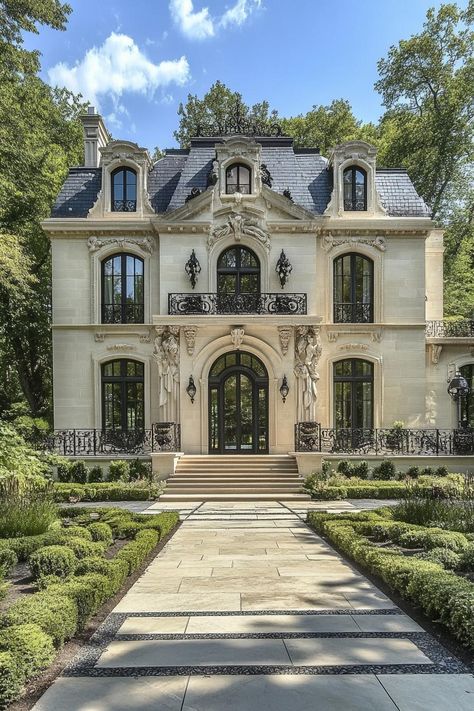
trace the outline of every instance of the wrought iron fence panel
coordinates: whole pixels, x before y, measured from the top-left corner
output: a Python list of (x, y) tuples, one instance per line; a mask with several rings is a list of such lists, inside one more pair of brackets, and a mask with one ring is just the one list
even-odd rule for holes
[(218, 293), (170, 293), (168, 299), (168, 310), (170, 315), (219, 315), (244, 313), (251, 314), (278, 314), (303, 315), (307, 313), (307, 295), (303, 293), (222, 294)]
[(131, 455), (144, 455), (162, 451), (178, 451), (180, 447), (180, 424), (167, 422), (154, 424), (152, 428), (126, 431), (118, 430), (91, 429), (56, 430), (38, 443), (38, 447), (45, 450), (52, 451), (64, 456), (88, 457), (104, 455), (108, 456)]
[(426, 336), (429, 338), (459, 338), (474, 337), (474, 320), (466, 320), (454, 321), (445, 321), (441, 320), (429, 321), (426, 322)]

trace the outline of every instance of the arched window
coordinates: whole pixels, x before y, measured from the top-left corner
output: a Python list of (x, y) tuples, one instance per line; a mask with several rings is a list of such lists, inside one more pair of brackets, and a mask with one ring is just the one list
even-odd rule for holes
[(461, 367), (460, 371), (462, 375), (466, 380), (470, 388), (469, 394), (465, 397), (461, 399), (461, 407), (460, 418), (462, 423), (466, 423), (468, 427), (474, 428), (474, 362)]
[(373, 363), (360, 359), (346, 359), (334, 363), (333, 369), (334, 415), (334, 427), (338, 430), (364, 430), (373, 428)]
[(344, 170), (343, 176), (344, 196), (344, 211), (363, 211), (367, 210), (367, 175), (365, 170), (357, 166), (351, 166)]
[(144, 323), (144, 263), (142, 259), (131, 254), (122, 253), (113, 255), (102, 262), (102, 323)]
[(120, 359), (107, 362), (102, 365), (102, 426), (104, 430), (127, 432), (134, 431), (142, 431), (144, 427), (144, 364), (135, 360)]
[(250, 182), (251, 178), (251, 173), (249, 168), (242, 164), (233, 164), (226, 169), (226, 193), (229, 194), (239, 193), (244, 194), (251, 194), (251, 186)]
[(125, 212), (132, 212), (136, 211), (137, 199), (137, 175), (135, 171), (126, 167), (120, 167), (113, 171), (111, 178), (111, 205), (112, 211)]
[(349, 253), (340, 256), (334, 260), (333, 298), (334, 308), (334, 323), (368, 323), (373, 322), (373, 262), (368, 258), (356, 253)]
[(219, 257), (217, 265), (217, 288), (219, 294), (260, 294), (260, 264), (258, 259), (253, 251), (245, 247), (238, 246), (226, 249)]

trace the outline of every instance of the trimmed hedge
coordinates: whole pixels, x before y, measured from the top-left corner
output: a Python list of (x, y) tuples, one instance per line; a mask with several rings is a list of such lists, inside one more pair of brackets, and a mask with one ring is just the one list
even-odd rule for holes
[(134, 541), (128, 544), (117, 553), (116, 559), (124, 561), (128, 564), (129, 575), (138, 567), (157, 544), (160, 538), (159, 532), (152, 530), (142, 530), (137, 533)]
[(48, 589), (29, 596), (22, 597), (10, 606), (3, 617), (2, 624), (5, 626), (23, 624), (29, 622), (35, 623), (54, 640), (56, 647), (60, 647), (73, 636), (78, 626), (78, 612), (76, 603), (64, 593), (51, 594)]
[(46, 591), (51, 595), (64, 595), (74, 600), (77, 606), (78, 616), (78, 625), (81, 629), (90, 617), (94, 615), (100, 607), (113, 593), (110, 582), (106, 576), (96, 573), (89, 573), (82, 576), (76, 576), (63, 583), (50, 585)]
[(62, 578), (66, 578), (74, 572), (77, 564), (77, 559), (74, 553), (69, 547), (56, 545), (54, 546), (47, 546), (38, 550), (29, 557), (29, 566), (32, 574), (35, 579), (49, 575), (54, 575)]
[(55, 498), (57, 502), (67, 502), (74, 498), (80, 501), (144, 501), (157, 499), (162, 491), (162, 487), (157, 484), (149, 484), (143, 485), (108, 482), (100, 482), (86, 485), (59, 482), (55, 482), (54, 486)]
[(107, 545), (107, 547), (111, 545), (113, 541), (113, 537), (112, 530), (108, 524), (103, 522), (95, 522), (88, 525), (88, 530), (90, 533), (93, 541), (96, 542), (100, 541)]
[[(338, 547), (371, 572), (377, 575), (394, 590), (414, 604), (421, 607), (429, 617), (444, 624), (459, 641), (474, 650), (474, 584), (455, 574), (446, 570), (439, 564), (412, 556), (408, 557), (401, 555), (398, 550), (381, 548), (364, 536), (370, 535), (372, 525), (366, 521), (357, 522), (357, 517), (350, 520), (341, 514), (337, 520), (319, 512), (309, 512), (307, 521), (315, 530), (329, 538)], [(435, 530), (434, 539), (438, 535)], [(365, 534), (361, 533), (362, 526)]]
[(18, 558), (15, 552), (10, 548), (0, 548), (0, 579), (4, 577), (10, 573), (18, 561)]
[(11, 653), (16, 661), (19, 674), (23, 683), (35, 676), (53, 661), (55, 654), (55, 650), (51, 637), (44, 632), (38, 625), (30, 623), (29, 624), (15, 625), (0, 631), (0, 651)]
[(4, 652), (0, 651), (0, 708), (2, 711), (7, 708), (10, 703), (19, 697), (23, 689), (24, 684), (20, 668), (19, 667), (15, 655), (10, 652)]
[(104, 546), (103, 542), (94, 542), (73, 536), (70, 538), (65, 536), (64, 543), (65, 546), (73, 551), (74, 554), (79, 560), (88, 556), (99, 555), (104, 552)]
[(76, 576), (81, 576), (90, 573), (100, 573), (108, 578), (111, 588), (114, 594), (120, 589), (128, 575), (129, 571), (128, 563), (124, 560), (118, 559), (109, 560), (98, 557), (87, 557), (78, 563), (76, 571)]

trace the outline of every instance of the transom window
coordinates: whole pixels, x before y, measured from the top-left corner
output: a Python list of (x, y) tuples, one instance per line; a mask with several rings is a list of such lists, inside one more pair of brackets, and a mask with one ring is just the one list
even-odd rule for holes
[(135, 360), (119, 359), (102, 364), (102, 425), (105, 430), (128, 432), (133, 431), (142, 431), (144, 427), (144, 364)]
[(470, 391), (468, 395), (461, 399), (461, 422), (466, 423), (468, 427), (474, 428), (474, 363), (471, 363), (459, 368), (462, 375), (466, 380), (470, 388)]
[(144, 263), (142, 259), (130, 254), (123, 253), (114, 255), (102, 261), (102, 323), (144, 323)]
[(260, 264), (258, 259), (254, 252), (247, 247), (232, 247), (224, 251), (219, 257), (217, 267), (217, 286), (219, 294), (233, 294), (237, 295), (244, 294), (260, 294)]
[(125, 212), (132, 212), (136, 211), (137, 199), (137, 175), (135, 171), (129, 168), (121, 167), (113, 171), (111, 178), (111, 201), (112, 211)]
[(333, 369), (334, 405), (334, 427), (339, 430), (364, 430), (373, 428), (373, 363), (360, 359), (345, 359), (335, 363)]
[(334, 323), (368, 323), (373, 322), (373, 261), (357, 253), (349, 253), (334, 259), (334, 287), (333, 291), (334, 313)]
[(251, 194), (251, 187), (250, 183), (251, 175), (250, 169), (246, 166), (242, 164), (233, 164), (226, 169), (226, 193), (229, 194), (239, 193), (244, 194)]
[(363, 211), (367, 210), (367, 175), (365, 170), (357, 166), (352, 166), (344, 170), (343, 177), (344, 201), (344, 211)]

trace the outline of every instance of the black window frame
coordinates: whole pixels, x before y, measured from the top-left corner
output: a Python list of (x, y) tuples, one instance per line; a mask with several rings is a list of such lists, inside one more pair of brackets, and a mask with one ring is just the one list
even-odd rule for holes
[[(137, 208), (137, 196), (138, 178), (136, 170), (128, 166), (120, 166), (111, 173), (111, 210), (115, 212), (136, 212)], [(128, 188), (127, 173), (132, 173), (135, 177), (135, 198), (132, 200), (128, 198), (127, 193)], [(123, 192), (123, 197), (119, 200), (115, 198), (115, 177), (120, 174), (122, 174)]]
[[(225, 190), (226, 194), (234, 194), (238, 192), (247, 195), (252, 194), (252, 172), (251, 168), (247, 165), (243, 163), (233, 163), (226, 168), (225, 179)], [(237, 168), (237, 180), (236, 189), (229, 190), (229, 172)], [(247, 184), (242, 183), (240, 177), (240, 169), (243, 168), (248, 171), (249, 179), (248, 177), (248, 191), (243, 191), (242, 193), (241, 187), (246, 186)]]
[[(342, 432), (347, 431), (353, 431), (372, 430), (374, 426), (374, 363), (364, 358), (356, 358), (339, 359), (333, 363), (333, 371), (332, 375), (333, 385), (333, 424), (335, 429)], [(336, 383), (351, 383), (351, 426), (347, 428), (342, 428), (338, 427), (336, 411), (337, 406)], [(357, 392), (353, 386), (358, 383), (371, 383), (370, 418), (370, 426), (366, 426), (354, 420), (357, 410), (356, 404), (357, 398), (356, 396)], [(336, 370), (337, 366), (348, 361), (351, 365), (351, 375), (337, 375)], [(356, 374), (356, 368), (359, 361), (370, 366), (370, 374), (366, 374), (360, 375)]]
[[(129, 323), (140, 324), (144, 324), (144, 301), (145, 279), (145, 264), (144, 259), (132, 253), (126, 252), (118, 252), (110, 255), (104, 258), (101, 263), (101, 323), (106, 324), (124, 324)], [(121, 299), (120, 304), (108, 303), (105, 302), (105, 280), (107, 276), (105, 273), (106, 265), (109, 261), (115, 260), (119, 256), (121, 260), (121, 270), (120, 274), (121, 284)], [(140, 302), (136, 298), (132, 304), (127, 303), (127, 259), (129, 257), (141, 263), (142, 267), (142, 298)]]
[[(145, 428), (145, 375), (143, 362), (132, 358), (116, 358), (107, 361), (101, 364), (101, 388), (102, 410), (101, 416), (102, 424), (102, 430), (105, 432), (143, 432)], [(132, 383), (142, 384), (142, 394), (141, 403), (142, 421), (138, 427), (128, 428), (127, 416), (128, 408), (128, 399), (127, 386)], [(120, 384), (120, 425), (116, 426), (108, 427), (106, 420), (106, 390), (107, 384)], [(120, 375), (105, 375), (105, 368), (116, 363), (120, 363)], [(128, 363), (141, 366), (141, 375), (127, 375), (127, 369)]]
[[(217, 261), (217, 293), (223, 296), (232, 293), (237, 296), (244, 295), (252, 295), (259, 296), (261, 292), (261, 266), (260, 261), (256, 253), (250, 248), (243, 245), (232, 245), (221, 252)], [(219, 276), (236, 275), (236, 288), (235, 292), (224, 292), (219, 289)], [(257, 274), (257, 287), (255, 291), (250, 292), (241, 290), (242, 276)], [(236, 251), (236, 267), (220, 266), (223, 259), (226, 254), (233, 250)], [(257, 267), (242, 266), (242, 252), (248, 253), (254, 258), (257, 264)]]
[(460, 422), (466, 421), (469, 428), (474, 428), (474, 362), (472, 363), (467, 363), (459, 368), (461, 374), (466, 380), (470, 387), (470, 391), (468, 395), (461, 398), (460, 405)]
[[(351, 165), (344, 169), (343, 174), (343, 197), (344, 211), (354, 212), (363, 211), (367, 211), (367, 171), (363, 168), (357, 165)], [(359, 201), (357, 197), (357, 184), (356, 175), (358, 171), (363, 175), (364, 181), (364, 190), (363, 207), (357, 207)], [(351, 201), (346, 200), (345, 193), (345, 188), (346, 184), (345, 177), (350, 171), (351, 175)]]
[[(333, 323), (374, 323), (374, 262), (371, 258), (357, 252), (346, 252), (336, 257), (333, 261)], [(370, 267), (370, 281), (369, 285), (370, 297), (368, 302), (357, 300), (357, 259), (364, 260)], [(343, 291), (341, 276), (337, 275), (338, 263), (344, 263), (346, 257), (350, 257), (350, 278), (351, 282), (350, 291), (350, 302), (345, 302), (340, 300)], [(344, 272), (342, 278), (344, 278)]]

